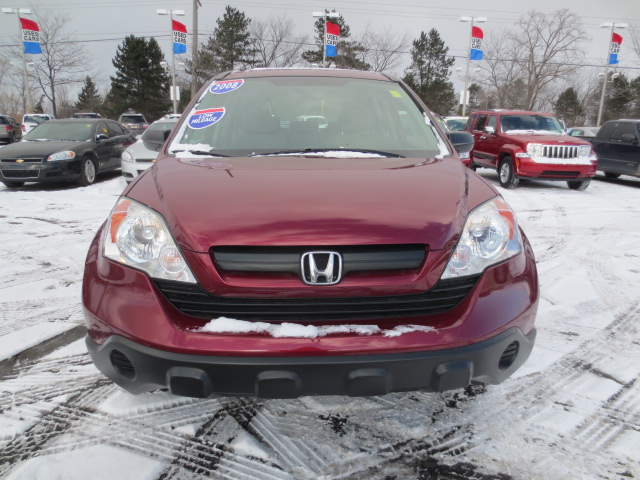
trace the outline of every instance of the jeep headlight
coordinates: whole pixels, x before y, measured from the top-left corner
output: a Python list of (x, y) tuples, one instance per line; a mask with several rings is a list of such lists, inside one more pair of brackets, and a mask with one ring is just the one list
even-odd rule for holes
[(122, 196), (111, 212), (103, 233), (103, 255), (114, 261), (143, 271), (155, 278), (195, 283), (196, 281), (174, 240), (162, 216), (148, 207)]
[(497, 197), (477, 207), (468, 214), (461, 236), (441, 278), (443, 279), (460, 277), (482, 273), (488, 267), (506, 260), (516, 255), (522, 251), (522, 241), (514, 212), (511, 209), (501, 197)]
[(527, 154), (531, 157), (542, 157), (543, 155), (543, 146), (540, 144), (531, 143), (527, 145)]
[(47, 161), (55, 161), (72, 160), (76, 157), (76, 153), (73, 151), (65, 150), (67, 151), (63, 151), (57, 152), (49, 156), (48, 155)]
[(591, 148), (593, 148), (589, 145), (582, 145), (578, 147), (578, 156), (581, 157), (587, 157), (591, 156)]

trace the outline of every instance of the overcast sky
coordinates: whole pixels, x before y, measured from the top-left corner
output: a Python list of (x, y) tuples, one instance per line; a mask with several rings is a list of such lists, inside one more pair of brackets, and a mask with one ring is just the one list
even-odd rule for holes
[[(463, 67), (469, 39), (469, 23), (459, 23), (459, 16), (485, 16), (489, 20), (482, 25), (485, 35), (510, 27), (524, 14), (532, 9), (545, 13), (567, 8), (581, 17), (586, 31), (591, 40), (586, 62), (602, 66), (607, 56), (609, 29), (599, 28), (604, 21), (625, 22), (640, 28), (640, 0), (582, 0), (578, 1), (558, 0), (513, 1), (495, 0), (456, 0), (449, 2), (439, 2), (424, 0), (400, 0), (396, 3), (379, 0), (364, 0), (342, 1), (323, 4), (313, 0), (286, 0), (282, 1), (244, 0), (229, 2), (221, 0), (201, 0), (202, 6), (199, 10), (199, 34), (201, 43), (213, 31), (227, 4), (234, 6), (253, 19), (264, 19), (285, 15), (295, 20), (297, 33), (314, 36), (312, 12), (325, 8), (338, 10), (351, 28), (352, 36), (357, 36), (369, 24), (376, 32), (389, 27), (395, 31), (406, 32), (411, 40), (417, 38), (421, 32), (436, 28), (449, 48), (449, 54), (458, 57), (456, 67)], [(89, 72), (97, 76), (99, 85), (105, 90), (109, 84), (109, 76), (115, 72), (111, 62), (126, 35), (156, 36), (168, 59), (170, 54), (169, 17), (156, 15), (156, 8), (184, 9), (187, 16), (178, 19), (186, 24), (188, 32), (192, 33), (192, 0), (37, 0), (33, 2), (21, 0), (0, 0), (0, 7), (30, 8), (42, 15), (46, 11), (55, 10), (70, 18), (69, 32), (84, 44), (92, 59)], [(0, 46), (15, 42), (18, 27), (16, 15), (0, 15)], [(630, 42), (623, 42), (620, 54), (620, 67), (634, 68), (628, 72), (632, 79), (640, 74), (640, 62), (630, 48)], [(191, 39), (189, 39), (189, 56), (191, 51)], [(407, 50), (406, 63), (410, 60)], [(623, 29), (620, 34), (625, 37)]]

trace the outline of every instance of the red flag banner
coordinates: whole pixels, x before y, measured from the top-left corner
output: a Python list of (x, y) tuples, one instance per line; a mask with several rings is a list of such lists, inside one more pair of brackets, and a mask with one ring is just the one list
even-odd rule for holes
[(338, 25), (326, 21), (326, 38), (325, 53), (327, 57), (335, 57), (337, 54), (337, 44), (339, 39), (340, 33), (340, 29)]

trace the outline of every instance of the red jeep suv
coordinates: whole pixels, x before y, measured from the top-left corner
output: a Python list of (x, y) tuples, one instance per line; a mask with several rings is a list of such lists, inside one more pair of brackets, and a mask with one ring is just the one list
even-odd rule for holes
[(88, 333), (86, 341), (93, 362), (105, 375), (133, 394), (165, 387), (175, 394), (198, 397), (223, 394), (284, 398), (318, 394), (373, 395), (420, 389), (439, 391), (464, 387), (472, 383), (501, 383), (523, 364), (533, 347), (539, 291), (534, 256), (512, 210), (492, 186), (463, 165), (456, 150), (466, 154), (473, 145), (468, 132), (443, 133), (426, 106), (403, 82), (380, 73), (316, 68), (312, 69), (260, 69), (222, 73), (202, 88), (172, 132), (148, 131), (146, 141), (156, 143), (160, 152), (156, 163), (129, 184), (92, 242), (86, 261), (82, 296)]
[(474, 146), (471, 156), (471, 168), (485, 167), (497, 170), (501, 187), (512, 189), (518, 185), (519, 179), (563, 180), (567, 182), (569, 188), (576, 190), (585, 190), (596, 172), (597, 159), (589, 142), (565, 135), (562, 126), (552, 114), (514, 110), (491, 110), (475, 112), (470, 116), (465, 129), (474, 135)]

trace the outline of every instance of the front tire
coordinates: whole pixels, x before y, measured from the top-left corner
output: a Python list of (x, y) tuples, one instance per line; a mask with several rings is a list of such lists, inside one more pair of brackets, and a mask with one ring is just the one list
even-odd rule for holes
[(80, 176), (78, 180), (78, 184), (82, 186), (88, 186), (94, 183), (96, 179), (97, 173), (95, 162), (89, 157), (84, 157), (81, 159), (80, 170)]
[(517, 187), (519, 180), (515, 175), (512, 158), (509, 156), (505, 156), (501, 162), (498, 170), (500, 185), (504, 188), (509, 189), (513, 189)]
[(590, 183), (590, 179), (585, 179), (587, 180), (577, 181), (567, 181), (567, 184), (570, 189), (578, 191), (583, 191), (588, 187)]

